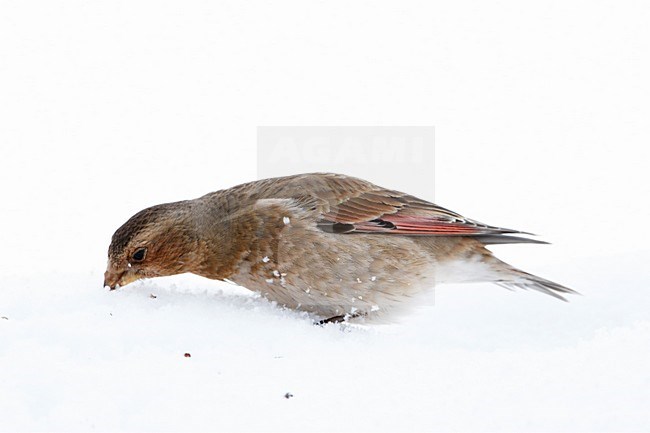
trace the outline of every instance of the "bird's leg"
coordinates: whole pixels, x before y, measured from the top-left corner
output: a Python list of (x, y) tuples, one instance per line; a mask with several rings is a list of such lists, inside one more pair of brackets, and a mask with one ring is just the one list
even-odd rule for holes
[(360, 313), (355, 313), (353, 314), (348, 314), (335, 316), (315, 322), (316, 325), (322, 326), (329, 323), (341, 323), (346, 322), (350, 319), (361, 317), (364, 314)]
[(338, 315), (340, 316), (335, 316), (325, 319), (316, 322), (317, 325), (322, 325), (330, 323), (340, 323), (346, 321), (348, 317), (347, 315)]

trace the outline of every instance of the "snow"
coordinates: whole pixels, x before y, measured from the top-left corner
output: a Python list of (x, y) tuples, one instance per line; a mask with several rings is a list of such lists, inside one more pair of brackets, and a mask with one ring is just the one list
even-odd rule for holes
[[(648, 251), (644, 255), (566, 264), (554, 269), (559, 279), (580, 281), (583, 295), (566, 304), (533, 292), (511, 292), (489, 285), (440, 286), (436, 291), (436, 306), (420, 308), (396, 324), (315, 325), (306, 314), (287, 310), (236, 287), (187, 275), (141, 282), (114, 292), (99, 289), (101, 273), (72, 274), (5, 278), (0, 297), (1, 312), (9, 319), (0, 321), (0, 376), (5, 392), (0, 394), (1, 430), (92, 431), (96, 430), (233, 431), (348, 431), (352, 430), (401, 431), (457, 430), (468, 431), (632, 431), (648, 425), (650, 338), (648, 271), (639, 272), (650, 257)], [(578, 278), (570, 277), (588, 266), (590, 270)], [(615, 272), (604, 270), (613, 263)], [(65, 280), (65, 289), (56, 286)], [(294, 394), (288, 402), (285, 393)]]
[(316, 326), (308, 315), (282, 308), (238, 287), (187, 275), (135, 283), (117, 291), (101, 289), (101, 267), (82, 273), (4, 275), (0, 299), (0, 335), (1, 431), (198, 431), (452, 431), (638, 431), (650, 425), (650, 369), (649, 270), (650, 251), (621, 256), (596, 257), (539, 268), (534, 271), (577, 288), (584, 294), (567, 304), (534, 292), (510, 292), (488, 284), (441, 286), (435, 289), (435, 306), (423, 307), (391, 324), (330, 325)]
[[(182, 9), (169, 2), (119, 1), (109, 3), (4, 2), (0, 16), (0, 192), (0, 431), (519, 431), (650, 431), (650, 252), (644, 222), (649, 221), (650, 81), (648, 7), (639, 3), (536, 2), (425, 2), (396, 6), (390, 2), (346, 2), (345, 13), (327, 2), (184, 2)], [(390, 322), (315, 326), (309, 315), (285, 309), (234, 285), (187, 275), (138, 282), (113, 292), (101, 287), (110, 236), (126, 219), (146, 206), (195, 197), (257, 178), (257, 125), (435, 125), (435, 185), (413, 184), (410, 174), (381, 165), (372, 181), (426, 198), (478, 221), (535, 232), (554, 244), (494, 246), (499, 258), (581, 292), (567, 303), (533, 292), (510, 291), (488, 284), (442, 285), (431, 291), (429, 303)], [(307, 156), (324, 170), (337, 171), (336, 160), (355, 150), (342, 147)]]

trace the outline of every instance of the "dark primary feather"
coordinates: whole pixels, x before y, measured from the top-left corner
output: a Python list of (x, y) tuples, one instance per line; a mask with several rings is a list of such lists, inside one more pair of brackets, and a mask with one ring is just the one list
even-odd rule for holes
[(516, 233), (523, 233), (516, 230), (492, 226), (466, 218), (461, 215), (430, 202), (396, 191), (375, 187), (369, 191), (353, 196), (342, 197), (330, 206), (329, 211), (322, 214), (318, 224), (319, 228), (334, 233), (349, 233), (353, 232), (372, 233), (386, 233), (407, 235), (452, 236)]
[(550, 244), (544, 241), (522, 237), (516, 236), (512, 236), (496, 234), (497, 235), (478, 235), (473, 237), (486, 245), (505, 244), (530, 243), (528, 244)]

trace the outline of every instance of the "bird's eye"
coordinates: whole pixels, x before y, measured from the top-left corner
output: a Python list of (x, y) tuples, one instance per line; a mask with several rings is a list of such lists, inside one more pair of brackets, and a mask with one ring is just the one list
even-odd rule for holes
[(135, 262), (139, 262), (143, 260), (145, 258), (146, 252), (146, 248), (139, 248), (132, 256), (132, 260)]

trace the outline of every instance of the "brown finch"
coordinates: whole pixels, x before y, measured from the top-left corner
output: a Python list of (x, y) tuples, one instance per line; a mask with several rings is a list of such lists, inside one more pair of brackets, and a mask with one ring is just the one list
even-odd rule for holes
[(561, 294), (576, 292), (561, 285), (517, 269), (497, 259), (485, 246), (492, 244), (519, 243), (544, 243), (511, 234), (523, 234), (519, 231), (486, 225), (411, 195), (383, 188), (363, 180), (339, 174), (302, 174), (293, 176), (261, 180), (208, 194), (200, 198), (153, 206), (137, 213), (116, 231), (109, 248), (104, 285), (114, 289), (142, 278), (191, 273), (217, 280), (230, 280), (284, 306), (311, 312), (330, 321), (394, 310), (406, 304), (439, 283), (490, 282), (509, 288), (533, 289), (561, 299)]

